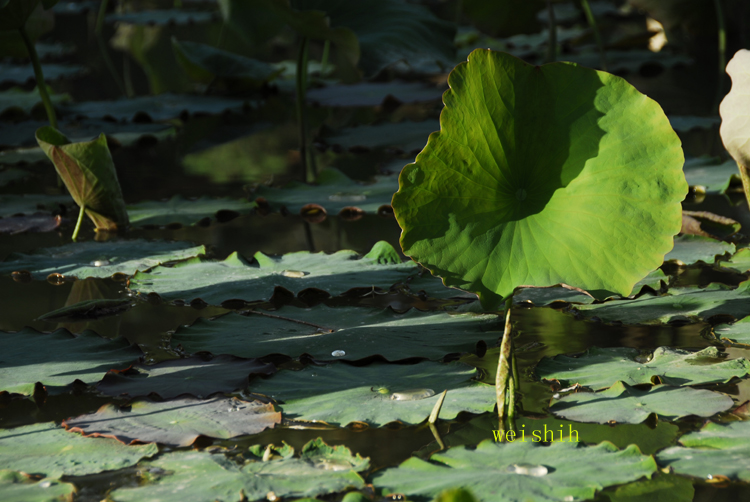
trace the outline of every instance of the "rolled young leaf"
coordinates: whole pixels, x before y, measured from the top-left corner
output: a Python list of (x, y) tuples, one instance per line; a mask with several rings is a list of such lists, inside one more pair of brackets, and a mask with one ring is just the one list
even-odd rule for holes
[(72, 143), (59, 131), (48, 126), (37, 130), (36, 135), (37, 142), (54, 164), (57, 171), (77, 204), (85, 209), (86, 213), (94, 223), (97, 230), (111, 231), (128, 227), (128, 216), (112, 158), (107, 145), (105, 135), (101, 134), (97, 139), (88, 142)]

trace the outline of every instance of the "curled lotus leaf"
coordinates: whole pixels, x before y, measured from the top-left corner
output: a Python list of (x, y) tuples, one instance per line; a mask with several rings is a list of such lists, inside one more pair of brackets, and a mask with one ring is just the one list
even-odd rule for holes
[(393, 198), (394, 213), (402, 229), (401, 244), (404, 252), (442, 278), (446, 285), (478, 293), (485, 309), (496, 307), (519, 286), (545, 286), (563, 283), (593, 292), (612, 291), (628, 297), (634, 285), (662, 262), (681, 226), (681, 204), (688, 188), (682, 171), (684, 159), (678, 138), (659, 105), (616, 76), (566, 63), (531, 66), (508, 54), (477, 49), (448, 76), (449, 89), (443, 96), (445, 106), (440, 117), (441, 131), (432, 134), (416, 162), (405, 167), (400, 176), (400, 188)]

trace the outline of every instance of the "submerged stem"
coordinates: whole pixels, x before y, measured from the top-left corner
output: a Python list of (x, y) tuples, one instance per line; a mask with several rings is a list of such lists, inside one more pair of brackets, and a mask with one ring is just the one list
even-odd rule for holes
[(508, 391), (513, 392), (512, 383), (512, 373), (510, 362), (512, 356), (511, 335), (512, 328), (511, 319), (512, 295), (506, 301), (505, 325), (504, 330), (499, 357), (495, 383), (496, 389), (496, 398), (498, 410), (499, 429), (503, 438), (506, 430), (505, 424), (506, 418), (512, 415), (508, 411), (510, 400), (507, 395)]
[(106, 43), (102, 35), (103, 31), (104, 23), (106, 12), (108, 6), (109, 0), (102, 0), (99, 10), (94, 31), (101, 55), (107, 68), (121, 93), (127, 97), (132, 97), (119, 74), (113, 62), (107, 49)]
[(56, 129), (58, 128), (56, 114), (49, 96), (41, 65), (34, 45), (23, 26), (18, 29), (18, 30), (25, 44), (32, 63), (39, 92), (51, 126)]
[(607, 71), (606, 55), (605, 50), (598, 27), (597, 23), (589, 4), (587, 0), (581, 0), (581, 4), (588, 23), (593, 31), (600, 57), (600, 65), (602, 70)]
[(309, 45), (308, 37), (303, 37), (300, 43), (297, 65), (296, 78), (296, 99), (297, 115), (299, 126), (300, 158), (307, 181), (311, 182), (315, 180), (317, 174), (313, 165), (308, 156), (307, 120), (306, 119), (306, 100), (305, 96), (307, 84), (308, 51)]
[(740, 174), (745, 195), (749, 209), (750, 207), (750, 168), (739, 163), (737, 163)]
[(718, 63), (719, 69), (716, 96), (714, 110), (718, 110), (719, 105), (724, 95), (724, 88), (726, 61), (726, 22), (723, 10), (722, 0), (714, 0), (714, 4), (716, 13), (718, 30)]
[(85, 205), (80, 207), (80, 209), (77, 221), (72, 237), (72, 241), (76, 243), (78, 235), (82, 222), (83, 218), (85, 214)]

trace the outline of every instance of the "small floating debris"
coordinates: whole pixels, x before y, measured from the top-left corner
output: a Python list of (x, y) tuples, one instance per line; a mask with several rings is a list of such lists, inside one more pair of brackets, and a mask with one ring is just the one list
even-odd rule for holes
[(540, 477), (548, 474), (548, 470), (545, 466), (541, 465), (530, 464), (522, 463), (510, 464), (506, 469), (507, 472), (512, 473), (537, 477)]
[(390, 396), (391, 400), (404, 401), (412, 401), (419, 400), (431, 397), (435, 395), (435, 391), (431, 389), (415, 389), (399, 392), (394, 393)]
[(285, 270), (281, 272), (281, 275), (291, 278), (301, 278), (307, 275), (308, 275), (308, 273), (303, 271), (289, 270)]
[(343, 350), (335, 350), (330, 354), (334, 357), (342, 357), (346, 355), (346, 352)]

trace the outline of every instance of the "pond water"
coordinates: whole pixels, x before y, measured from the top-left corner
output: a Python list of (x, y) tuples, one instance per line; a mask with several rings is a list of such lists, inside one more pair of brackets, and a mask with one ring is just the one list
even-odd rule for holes
[[(592, 299), (555, 290), (516, 304), (513, 311), (519, 395), (518, 431), (575, 430), (590, 450), (612, 455), (600, 462), (633, 475), (619, 477), (554, 440), (502, 461), (484, 456), (497, 429), (493, 384), (504, 320), (500, 315), (486, 315), (473, 295), (448, 289), (418, 268), (401, 273), (393, 260), (379, 269), (350, 271), (346, 261), (317, 264), (345, 249), (363, 255), (385, 240), (406, 261), (399, 245), (400, 228), (390, 207), (398, 173), (426, 143), (429, 132), (438, 129), (448, 68), (390, 66), (365, 87), (339, 87), (335, 79), (353, 81), (334, 45), (330, 60), (339, 73), (312, 75), (306, 111), (311, 150), (318, 169), (338, 168), (305, 187), (293, 79), (298, 37), (288, 28), (257, 48), (222, 24), (217, 4), (208, 0), (111, 2), (109, 15), (138, 12), (135, 18), (108, 17), (101, 31), (101, 46), (95, 33), (98, 2), (64, 1), (32, 18), (63, 130), (79, 141), (106, 132), (132, 224), (127, 232), (108, 236), (84, 221), (77, 244), (71, 242), (78, 211), (34, 140), (34, 130), (46, 124), (42, 106), (14, 108), (10, 89), (34, 89), (34, 79), (15, 74), (30, 65), (19, 57), (0, 59), (0, 228), (4, 218), (38, 211), (59, 221), (45, 230), (0, 233), (0, 338), (9, 356), (0, 355), (0, 469), (23, 472), (19, 482), (0, 481), (0, 499), (18, 485), (71, 482), (74, 500), (432, 500), (429, 490), (403, 498), (396, 476), (436, 479), (463, 462), (476, 472), (486, 463), (487, 477), (498, 473), (549, 484), (540, 500), (744, 500), (750, 497), (746, 464), (726, 475), (716, 472), (709, 477), (671, 467), (657, 456), (709, 422), (734, 423), (746, 419), (750, 395), (746, 369), (696, 382), (701, 369), (750, 357), (748, 338), (734, 343), (721, 335), (723, 326), (750, 314), (743, 289), (749, 269), (741, 255), (750, 214), (736, 178), (726, 190), (691, 188), (684, 211), (711, 212), (736, 221), (714, 224), (698, 214), (703, 228), (722, 238), (679, 248), (680, 254), (635, 292), (637, 299), (673, 298), (631, 310), (606, 311), (629, 300), (614, 297), (600, 307)], [(691, 61), (686, 51), (634, 57), (622, 47), (644, 48), (649, 36), (643, 15), (622, 5), (626, 2), (591, 2), (611, 51), (611, 69), (661, 104), (670, 119), (708, 117), (699, 127), (676, 127), (688, 157), (719, 156), (727, 160), (718, 131), (715, 60)], [(29, 426), (47, 424), (51, 430), (71, 418), (111, 410), (130, 414), (143, 403), (177, 403), (172, 422), (157, 423), (155, 441), (139, 426), (87, 440), (130, 448), (157, 442), (159, 450), (97, 469), (118, 446), (105, 446), (91, 453), (88, 471), (14, 459), (14, 434), (34, 436)], [(273, 62), (285, 61), (286, 72), (269, 84), (202, 76), (181, 65), (172, 41), (217, 44), (223, 49)], [(234, 402), (271, 403), (280, 416), (251, 433), (234, 423), (173, 440), (193, 406), (223, 395)], [(649, 417), (628, 421), (570, 418), (569, 399), (609, 391), (616, 380), (641, 401)], [(540, 63), (547, 35), (524, 39), (488, 38), (468, 25), (470, 9), (463, 15), (457, 50), (468, 53), (475, 45), (521, 51), (528, 60)], [(560, 58), (597, 62), (594, 40), (581, 12), (567, 19), (563, 8), (559, 27)], [(541, 363), (574, 366), (603, 349), (611, 365), (592, 371), (613, 379), (607, 385), (580, 388), (577, 378), (594, 378), (584, 373), (544, 378)], [(674, 363), (680, 378), (661, 374), (639, 381), (634, 374), (668, 351), (706, 351), (706, 357)], [(682, 386), (705, 394), (692, 394), (681, 402), (701, 403), (696, 410), (665, 411), (645, 396), (655, 387)], [(258, 497), (237, 481), (262, 462), (288, 472), (271, 472), (269, 487)], [(89, 307), (47, 321), (39, 318), (85, 301), (122, 300), (108, 312)], [(317, 274), (335, 277), (324, 286), (291, 291), (288, 282)], [(35, 456), (53, 458), (78, 447), (50, 438)], [(425, 420), (443, 389), (449, 389), (441, 418), (433, 426)], [(720, 472), (734, 455), (748, 455), (747, 438), (717, 460)], [(447, 19), (461, 2), (423, 2)], [(717, 396), (732, 402), (713, 413), (699, 414), (700, 406)], [(0, 55), (17, 56), (18, 40), (0, 38)], [(117, 273), (95, 273), (131, 259), (141, 264)], [(311, 60), (320, 61), (324, 44), (311, 42)], [(101, 253), (76, 254), (82, 245), (100, 245)], [(569, 486), (598, 484), (589, 497)], [(322, 212), (306, 203), (323, 201), (336, 209)], [(154, 242), (180, 243), (179, 247), (150, 250)], [(111, 419), (97, 413), (88, 432)], [(171, 254), (192, 246), (206, 247), (179, 257)], [(547, 448), (549, 459), (533, 460), (539, 448)], [(59, 340), (94, 344), (81, 350)], [(318, 491), (315, 472), (327, 472)], [(342, 451), (310, 443), (318, 438)], [(390, 412), (392, 406), (412, 406), (409, 411)], [(249, 405), (230, 405), (229, 411), (242, 411)]]

